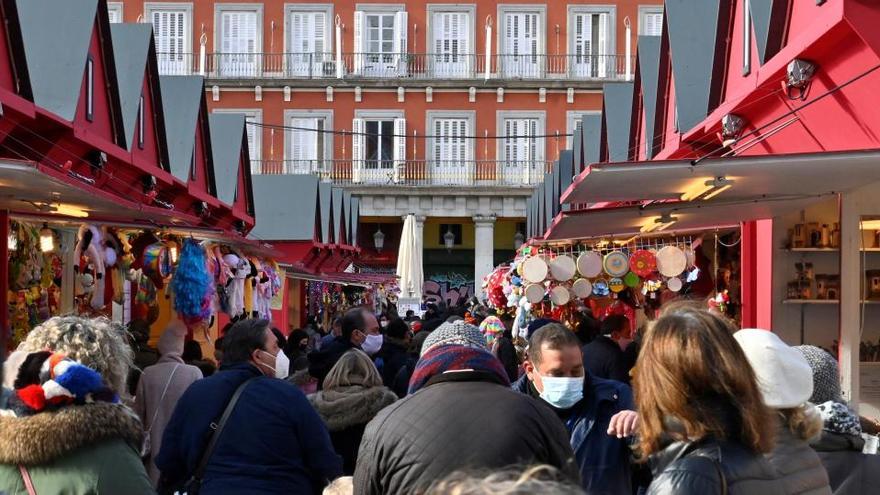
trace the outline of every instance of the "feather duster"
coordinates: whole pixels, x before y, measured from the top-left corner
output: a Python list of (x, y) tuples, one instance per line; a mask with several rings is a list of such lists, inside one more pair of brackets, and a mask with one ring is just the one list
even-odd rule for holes
[(175, 309), (184, 321), (191, 322), (207, 319), (211, 316), (211, 304), (213, 281), (207, 270), (204, 250), (198, 243), (191, 239), (186, 239), (178, 263), (177, 269), (171, 283), (175, 296), (174, 303)]

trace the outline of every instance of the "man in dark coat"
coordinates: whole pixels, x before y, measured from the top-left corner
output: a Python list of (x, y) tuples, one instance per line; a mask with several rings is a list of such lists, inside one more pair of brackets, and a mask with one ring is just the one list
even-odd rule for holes
[(408, 356), (407, 352), (410, 342), (410, 334), (408, 324), (403, 320), (396, 318), (389, 322), (386, 328), (382, 346), (379, 351), (374, 357), (375, 364), (380, 373), (384, 385), (390, 388), (393, 386), (394, 380), (399, 370), (406, 364)]
[(379, 325), (375, 315), (367, 309), (360, 307), (348, 310), (342, 318), (342, 334), (334, 339), (326, 348), (310, 353), (308, 359), (310, 363), (309, 374), (317, 380), (318, 389), (321, 389), (325, 377), (343, 354), (354, 348), (360, 349), (369, 334), (378, 331)]
[(477, 328), (462, 321), (442, 325), (426, 339), (421, 357), (410, 382), (410, 395), (383, 410), (368, 425), (361, 444), (354, 479), (354, 493), (366, 495), (420, 493), (436, 481), (458, 470), (500, 469), (509, 466), (548, 464), (557, 468), (574, 483), (580, 479), (564, 427), (550, 410), (533, 399), (511, 391), (506, 373), (498, 360), (486, 349), (485, 339)]
[(628, 359), (621, 347), (625, 348), (631, 342), (629, 338), (630, 328), (629, 320), (623, 315), (611, 315), (602, 320), (601, 335), (597, 336), (589, 343), (582, 348), (584, 365), (589, 374), (595, 377), (629, 383), (630, 379), (629, 374)]
[(278, 342), (270, 330), (268, 321), (250, 319), (237, 322), (224, 337), (224, 361), (220, 371), (211, 377), (195, 382), (180, 399), (165, 430), (161, 450), (154, 461), (162, 474), (162, 486), (178, 486), (193, 475), (210, 437), (211, 425), (219, 420), (236, 389), (247, 380), (254, 378), (245, 388), (227, 421), (207, 465), (200, 494), (253, 494), (320, 493), (323, 487), (342, 473), (342, 461), (333, 450), (329, 435), (322, 421), (298, 388), (276, 378), (276, 368), (287, 362), (277, 358), (279, 351)]
[(560, 324), (549, 324), (536, 331), (529, 342), (528, 357), (524, 364), (526, 373), (513, 386), (514, 390), (537, 399), (566, 426), (579, 467), (583, 487), (588, 495), (632, 493), (631, 468), (631, 451), (627, 437), (632, 434), (637, 422), (631, 389), (623, 383), (594, 377), (585, 371), (578, 340), (575, 334)]

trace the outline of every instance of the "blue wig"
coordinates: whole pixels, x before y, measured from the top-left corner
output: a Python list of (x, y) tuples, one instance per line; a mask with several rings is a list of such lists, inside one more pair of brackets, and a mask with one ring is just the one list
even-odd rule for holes
[(184, 243), (179, 259), (178, 265), (172, 281), (172, 289), (175, 295), (174, 305), (176, 310), (184, 320), (198, 320), (210, 318), (211, 306), (204, 304), (205, 298), (209, 295), (212, 288), (212, 278), (207, 269), (205, 252), (202, 246), (192, 239), (186, 239)]

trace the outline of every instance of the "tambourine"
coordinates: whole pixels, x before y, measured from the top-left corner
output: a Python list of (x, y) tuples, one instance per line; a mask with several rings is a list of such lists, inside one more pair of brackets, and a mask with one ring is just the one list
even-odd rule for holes
[(528, 302), (534, 304), (540, 303), (543, 299), (545, 294), (545, 289), (543, 285), (539, 284), (530, 284), (525, 287), (524, 294)]
[(556, 306), (562, 306), (568, 303), (570, 299), (570, 294), (568, 288), (561, 285), (559, 285), (550, 290), (550, 301)]
[(562, 282), (570, 280), (574, 275), (576, 271), (576, 263), (569, 255), (560, 255), (550, 262), (549, 270), (554, 279)]
[(620, 278), (616, 277), (609, 280), (608, 285), (610, 290), (615, 293), (619, 293), (623, 291), (626, 287), (624, 280)]
[(603, 265), (605, 272), (612, 277), (618, 278), (624, 276), (629, 270), (629, 260), (623, 252), (615, 251), (605, 255)]
[(584, 299), (590, 296), (592, 292), (592, 285), (589, 280), (582, 278), (575, 281), (572, 286), (572, 291), (576, 298)]
[(667, 280), (667, 287), (670, 291), (674, 292), (678, 292), (682, 289), (683, 285), (682, 281), (679, 277), (675, 277)]
[(624, 276), (623, 279), (624, 284), (628, 287), (634, 288), (639, 286), (641, 280), (640, 277), (631, 271)]
[(548, 267), (543, 258), (536, 256), (527, 259), (523, 264), (522, 273), (523, 271), (523, 278), (527, 281), (533, 283), (538, 283), (542, 282), (546, 279), (548, 272)]
[(604, 297), (610, 295), (610, 289), (608, 283), (604, 279), (600, 279), (593, 282), (592, 287), (592, 294), (598, 297)]
[(594, 278), (600, 275), (602, 271), (602, 260), (599, 254), (591, 251), (580, 254), (576, 263), (578, 272), (584, 277), (589, 278)]
[(665, 246), (657, 252), (657, 267), (659, 272), (666, 277), (676, 277), (685, 271), (687, 264), (687, 259), (685, 254), (682, 250), (675, 246)]
[(657, 269), (657, 261), (655, 255), (651, 252), (647, 250), (636, 250), (630, 257), (629, 263), (631, 271), (636, 275), (643, 278), (650, 276)]

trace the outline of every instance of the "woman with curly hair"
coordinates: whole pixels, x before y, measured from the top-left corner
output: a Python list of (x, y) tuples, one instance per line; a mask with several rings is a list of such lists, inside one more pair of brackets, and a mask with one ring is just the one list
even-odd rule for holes
[(125, 391), (131, 352), (121, 328), (104, 319), (88, 319), (76, 317), (55, 317), (36, 327), (18, 349), (28, 354), (15, 372), (14, 389), (5, 409), (0, 412), (0, 492), (12, 495), (65, 493), (72, 495), (102, 493), (146, 494), (154, 493), (139, 455), (143, 437), (142, 426), (136, 414), (119, 401)]
[(732, 335), (732, 329), (724, 319), (707, 311), (684, 306), (664, 313), (647, 333), (635, 368), (634, 387), (637, 406), (640, 415), (639, 446), (642, 456), (648, 456), (655, 476), (647, 494), (753, 495), (786, 493), (775, 471), (762, 454), (772, 450), (775, 424), (771, 410), (764, 405), (754, 372), (742, 350)]

